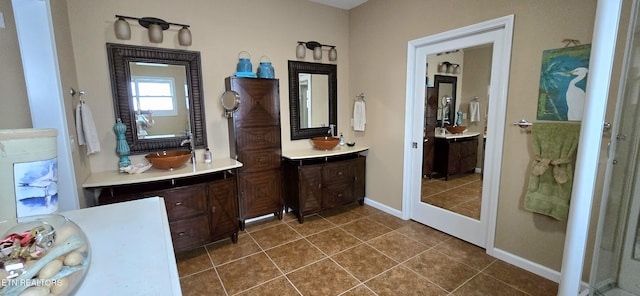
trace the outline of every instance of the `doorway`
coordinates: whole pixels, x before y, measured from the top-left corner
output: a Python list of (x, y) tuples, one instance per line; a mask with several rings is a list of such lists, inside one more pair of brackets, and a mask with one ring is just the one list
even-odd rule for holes
[[(502, 147), (506, 117), (506, 103), (513, 22), (513, 16), (507, 16), (463, 28), (419, 39), (409, 42), (407, 81), (407, 115), (405, 125), (405, 138), (408, 144), (405, 149), (403, 212), (404, 216), (484, 248), (490, 253), (493, 247), (501, 162)], [(428, 77), (438, 72), (426, 70), (441, 68), (431, 62), (427, 67), (427, 57), (449, 52), (462, 52), (467, 48), (481, 47), (491, 45), (492, 50), (489, 83), (487, 87), (487, 134), (491, 135), (486, 142), (485, 162), (482, 166), (483, 177), (481, 183), (480, 218), (461, 214), (435, 205), (435, 201), (427, 202), (422, 199), (423, 187), (423, 151), (427, 131), (432, 130), (425, 130), (425, 98), (428, 93), (429, 81)], [(481, 143), (484, 147), (484, 128), (470, 137), (468, 133), (452, 137), (451, 144), (465, 143), (459, 149), (468, 150), (475, 145), (476, 150)], [(455, 169), (446, 168), (445, 177), (458, 172), (470, 173), (468, 161)], [(463, 100), (459, 99), (452, 103), (454, 112), (451, 116), (455, 123)], [(460, 71), (464, 72), (464, 63), (455, 63)], [(473, 138), (474, 141), (468, 143), (462, 138)], [(448, 151), (456, 150), (449, 145)], [(477, 161), (473, 159), (474, 171)], [(449, 182), (459, 182), (452, 178)], [(458, 80), (458, 85), (464, 84)]]

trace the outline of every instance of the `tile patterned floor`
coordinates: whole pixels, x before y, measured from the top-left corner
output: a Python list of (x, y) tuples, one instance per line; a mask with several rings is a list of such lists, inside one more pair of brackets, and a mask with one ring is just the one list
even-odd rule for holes
[(238, 243), (234, 244), (229, 240), (224, 240), (196, 249), (176, 255), (183, 295), (410, 295), (530, 295), (537, 296), (556, 295), (557, 284), (489, 256), (482, 249), (413, 221), (405, 221), (366, 205), (360, 206), (356, 204), (305, 218), (304, 224), (299, 224), (292, 214), (288, 214), (281, 220), (269, 219), (247, 224), (247, 229), (239, 235)]
[(436, 179), (422, 179), (422, 201), (438, 207), (476, 219), (480, 219), (480, 213), (482, 186), (481, 174), (475, 173), (462, 176), (453, 176), (446, 182), (444, 178)]

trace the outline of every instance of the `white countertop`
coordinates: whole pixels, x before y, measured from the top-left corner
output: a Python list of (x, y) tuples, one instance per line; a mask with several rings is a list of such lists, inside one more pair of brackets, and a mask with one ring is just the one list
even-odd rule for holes
[(211, 163), (197, 162), (195, 165), (189, 162), (179, 168), (172, 170), (161, 170), (152, 167), (145, 172), (138, 174), (119, 173), (118, 171), (111, 171), (92, 173), (82, 185), (83, 188), (101, 187), (118, 185), (131, 184), (164, 180), (176, 178), (186, 177), (238, 168), (242, 167), (242, 163), (230, 158), (224, 159), (214, 159)]
[(441, 133), (437, 133), (436, 131), (435, 137), (437, 138), (452, 139), (456, 139), (463, 138), (472, 137), (480, 135), (480, 133), (476, 132), (466, 132), (459, 134), (453, 134), (447, 133), (443, 136)]
[(352, 147), (349, 147), (346, 145), (342, 146), (336, 146), (335, 148), (328, 150), (322, 150), (314, 148), (305, 149), (288, 151), (283, 151), (282, 156), (288, 159), (296, 160), (321, 157), (325, 157), (342, 155), (346, 154), (363, 152), (368, 150), (370, 148), (367, 146), (360, 146), (356, 145)]
[(163, 199), (158, 197), (148, 198), (70, 211), (60, 213), (79, 225), (88, 238), (91, 250), (91, 260), (88, 272), (75, 295), (181, 295), (181, 290), (174, 252), (171, 239), (166, 211)]

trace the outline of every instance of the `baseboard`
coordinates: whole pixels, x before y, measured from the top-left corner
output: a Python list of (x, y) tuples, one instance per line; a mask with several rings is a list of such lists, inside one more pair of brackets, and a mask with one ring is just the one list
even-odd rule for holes
[(364, 202), (365, 204), (375, 208), (389, 214), (404, 220), (402, 215), (402, 211), (395, 209), (383, 204), (365, 197)]
[(493, 256), (501, 260), (521, 268), (545, 278), (552, 281), (556, 282), (560, 282), (560, 272), (534, 262), (528, 260), (505, 251), (494, 247), (493, 252)]
[[(559, 283), (561, 278), (561, 274), (560, 272), (539, 264), (528, 260), (505, 251), (494, 247), (493, 252), (493, 256), (501, 260), (526, 270), (549, 280)], [(580, 290), (579, 295), (587, 295), (590, 289), (588, 283), (581, 281), (579, 290)]]
[[(367, 198), (365, 196), (364, 201), (365, 204), (375, 208), (389, 214), (399, 218), (402, 219), (402, 212), (383, 204)], [(257, 221), (265, 219), (272, 218), (274, 214), (269, 214), (261, 216), (260, 216), (248, 219), (245, 220), (245, 223), (248, 223)]]

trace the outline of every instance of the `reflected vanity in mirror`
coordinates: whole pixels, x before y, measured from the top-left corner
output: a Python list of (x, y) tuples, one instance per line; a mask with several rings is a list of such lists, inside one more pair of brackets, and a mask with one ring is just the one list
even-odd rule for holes
[(289, 91), (291, 140), (306, 139), (317, 136), (323, 136), (330, 133), (330, 125), (337, 126), (337, 66), (333, 64), (325, 64), (293, 61), (289, 61), (288, 65), (289, 83)]
[(111, 78), (115, 115), (128, 127), (125, 136), (132, 155), (161, 150), (181, 149), (180, 143), (193, 134), (193, 148), (206, 148), (206, 138), (204, 109), (201, 85), (200, 52), (108, 43), (107, 48)]

